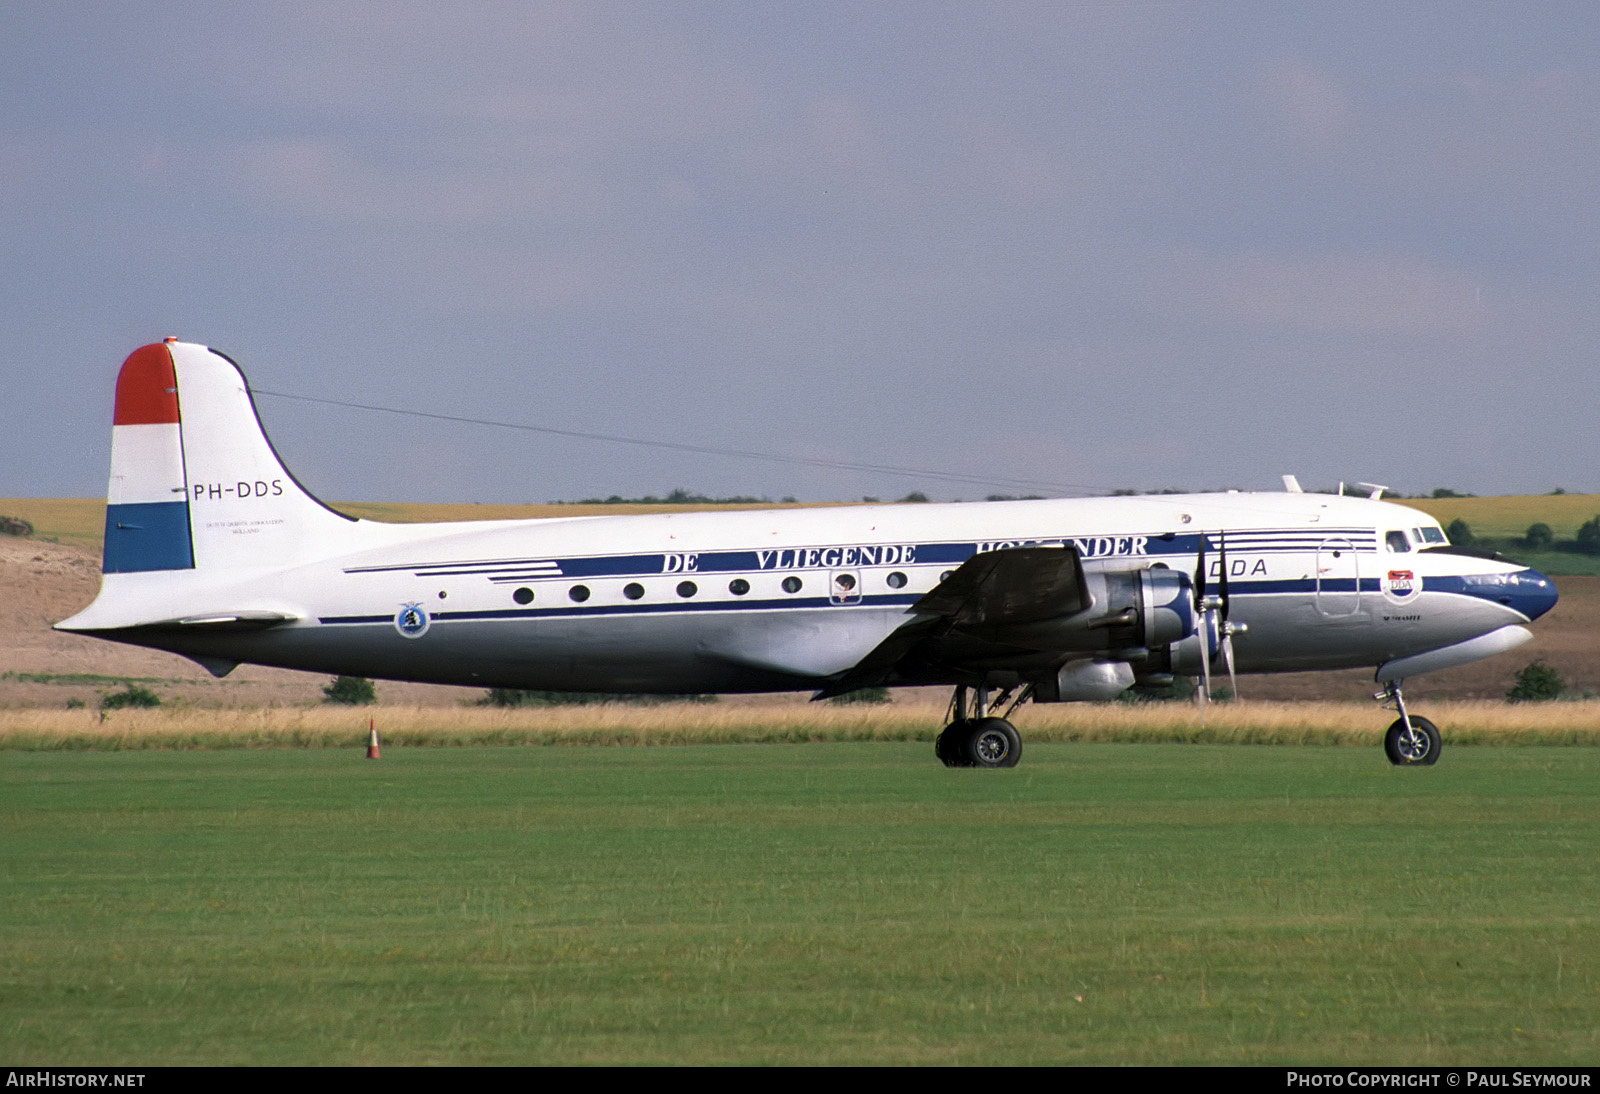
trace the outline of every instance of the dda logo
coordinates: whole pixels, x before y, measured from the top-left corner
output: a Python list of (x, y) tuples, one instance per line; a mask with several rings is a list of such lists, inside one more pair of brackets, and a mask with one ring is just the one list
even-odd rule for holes
[(1389, 570), (1383, 584), (1385, 593), (1391, 600), (1402, 601), (1411, 598), (1417, 589), (1417, 582), (1413, 572), (1409, 570)]

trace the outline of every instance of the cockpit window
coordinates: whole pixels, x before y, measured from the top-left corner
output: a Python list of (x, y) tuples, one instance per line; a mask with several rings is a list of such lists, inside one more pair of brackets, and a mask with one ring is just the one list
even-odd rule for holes
[(1437, 526), (1415, 529), (1414, 534), (1418, 541), (1425, 544), (1442, 544), (1446, 542), (1445, 534)]
[(1411, 550), (1410, 542), (1405, 532), (1398, 530), (1391, 530), (1386, 533), (1386, 541), (1388, 549), (1391, 553), (1405, 553)]

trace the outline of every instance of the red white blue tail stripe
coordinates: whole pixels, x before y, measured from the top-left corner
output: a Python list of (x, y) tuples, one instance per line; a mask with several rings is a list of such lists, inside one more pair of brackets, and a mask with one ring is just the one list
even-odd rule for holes
[(169, 347), (159, 343), (142, 347), (127, 358), (117, 378), (111, 469), (104, 543), (103, 570), (107, 574), (190, 569), (194, 567), (176, 372)]

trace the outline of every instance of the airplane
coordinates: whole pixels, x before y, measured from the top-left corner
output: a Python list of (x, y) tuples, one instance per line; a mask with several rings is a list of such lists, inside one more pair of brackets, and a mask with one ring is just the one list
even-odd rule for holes
[(1433, 517), (1378, 498), (1305, 493), (1291, 475), (1279, 491), (405, 524), (355, 519), (317, 500), (283, 465), (260, 422), (248, 382), (232, 358), (174, 337), (133, 351), (117, 376), (101, 590), (92, 604), (56, 629), (179, 653), (223, 677), (241, 662), (352, 676), (483, 687), (672, 694), (813, 691), (818, 699), (869, 687), (945, 685), (955, 689), (935, 753), (948, 767), (1007, 768), (1019, 762), (1022, 742), (1011, 718), (1021, 704), (1113, 699), (1132, 687), (1198, 676), (1208, 694), (1212, 675), (1374, 667), (1382, 701), (1399, 713), (1383, 740), (1391, 764), (1433, 765), (1443, 745), (1437, 726), (1405, 708), (1404, 679), (1508, 651), (1532, 637), (1526, 626), (1557, 603), (1555, 584), (1531, 568), (1452, 545)]

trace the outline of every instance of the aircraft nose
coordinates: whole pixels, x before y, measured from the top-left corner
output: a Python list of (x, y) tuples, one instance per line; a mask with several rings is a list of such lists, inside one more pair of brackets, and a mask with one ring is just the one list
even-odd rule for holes
[(1557, 603), (1558, 595), (1554, 582), (1545, 575), (1529, 568), (1518, 571), (1487, 574), (1467, 574), (1459, 578), (1458, 590), (1472, 596), (1500, 604), (1532, 621), (1548, 612)]
[(1530, 621), (1538, 618), (1556, 605), (1559, 595), (1553, 580), (1538, 572), (1530, 569), (1518, 574), (1517, 588), (1521, 589), (1521, 604), (1514, 601), (1512, 606), (1527, 616)]
[(1544, 574), (1529, 569), (1508, 575), (1505, 586), (1494, 599), (1527, 617), (1532, 622), (1553, 608), (1558, 599), (1558, 592), (1553, 581)]

